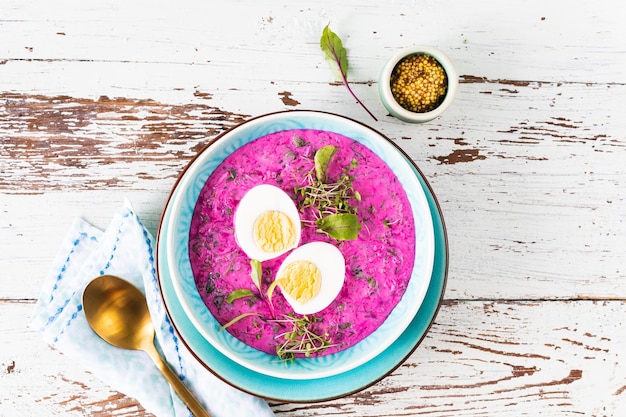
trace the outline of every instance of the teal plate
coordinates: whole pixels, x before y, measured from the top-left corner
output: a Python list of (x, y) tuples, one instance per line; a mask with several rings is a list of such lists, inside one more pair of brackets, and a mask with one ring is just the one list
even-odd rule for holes
[(157, 240), (157, 267), (159, 274), (159, 282), (167, 311), (182, 341), (198, 360), (204, 366), (218, 377), (238, 389), (269, 400), (285, 402), (320, 402), (342, 397), (362, 390), (382, 379), (403, 363), (417, 347), (426, 334), (434, 320), (442, 299), (447, 278), (448, 262), (448, 253), (446, 229), (440, 207), (430, 186), (422, 173), (402, 150), (397, 149), (411, 166), (426, 196), (432, 219), (435, 243), (433, 267), (429, 284), (423, 301), (417, 313), (404, 332), (386, 349), (369, 361), (349, 371), (336, 375), (321, 378), (293, 380), (264, 375), (249, 369), (230, 359), (212, 346), (196, 328), (185, 312), (179, 300), (168, 272), (169, 268), (166, 256), (158, 256), (165, 250), (163, 240), (159, 237), (167, 235), (170, 213), (166, 205)]
[[(427, 290), (432, 271), (434, 252), (434, 236), (430, 209), (423, 189), (410, 164), (396, 146), (384, 136), (367, 126), (338, 115), (309, 111), (292, 111), (263, 115), (240, 124), (221, 135), (194, 158), (182, 174), (168, 203), (167, 233), (161, 235), (163, 240), (162, 253), (167, 254), (169, 276), (179, 301), (190, 320), (209, 343), (230, 359), (247, 368), (269, 376), (291, 379), (308, 379), (328, 377), (353, 369), (372, 359), (392, 344), (406, 329), (417, 313)], [(207, 180), (223, 160), (241, 147), (263, 136), (279, 131), (288, 131), (295, 129), (314, 129), (340, 134), (367, 147), (386, 163), (404, 189), (412, 210), (415, 238), (413, 243), (415, 257), (409, 281), (402, 297), (378, 328), (361, 341), (339, 352), (327, 355), (285, 361), (249, 346), (226, 331), (220, 331), (221, 325), (207, 307), (197, 288), (189, 256), (189, 233), (192, 219), (199, 196)]]

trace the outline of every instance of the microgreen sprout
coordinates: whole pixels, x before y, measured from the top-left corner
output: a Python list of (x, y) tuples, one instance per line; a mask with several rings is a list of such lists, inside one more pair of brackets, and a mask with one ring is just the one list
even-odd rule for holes
[(401, 218), (397, 218), (396, 220), (390, 221), (389, 219), (385, 219), (383, 220), (383, 224), (386, 228), (390, 228), (394, 225), (401, 221)]
[(274, 281), (270, 285), (267, 290), (267, 299), (272, 312), (274, 311), (274, 307), (272, 301), (272, 299), (273, 293), (275, 289), (279, 284), (279, 280), (278, 279)]
[(315, 170), (310, 171), (305, 178), (306, 185), (295, 188), (295, 192), (300, 196), (299, 207), (301, 211), (310, 210), (314, 219), (304, 223), (318, 227), (318, 232), (323, 232), (338, 240), (351, 240), (356, 239), (361, 228), (357, 215), (357, 208), (352, 205), (350, 201), (361, 201), (361, 194), (353, 188), (354, 177), (351, 172), (355, 169), (358, 163), (356, 159), (352, 160), (349, 166), (343, 168), (339, 178), (333, 181), (328, 178), (328, 167), (338, 148), (328, 145), (319, 149), (315, 155)]
[(260, 317), (261, 316), (259, 313), (253, 312), (246, 312), (248, 313), (243, 313), (237, 316), (219, 328), (218, 331), (222, 331), (229, 327), (235, 323), (247, 317), (252, 316), (256, 316)]
[(316, 333), (314, 325), (317, 321), (316, 316), (304, 316), (300, 317), (292, 313), (283, 315), (280, 319), (271, 320), (272, 322), (280, 324), (287, 328), (285, 331), (276, 335), (275, 338), (280, 344), (276, 347), (277, 356), (282, 360), (289, 361), (301, 356), (308, 357), (315, 353), (321, 352), (332, 346), (335, 346), (327, 333), (321, 335)]
[(256, 287), (260, 290), (261, 290), (262, 278), (262, 267), (261, 262), (255, 259), (250, 260), (251, 272), (251, 278)]

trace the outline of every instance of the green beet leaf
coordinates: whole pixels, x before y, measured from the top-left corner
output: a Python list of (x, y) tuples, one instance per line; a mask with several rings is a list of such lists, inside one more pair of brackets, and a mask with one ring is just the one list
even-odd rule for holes
[(328, 24), (323, 30), (320, 42), (320, 46), (325, 55), (325, 59), (329, 62), (330, 66), (341, 80), (352, 96), (375, 121), (377, 121), (377, 119), (358, 98), (351, 88), (347, 80), (349, 67), (347, 57), (347, 52), (342, 43), (341, 39), (330, 28)]
[(325, 54), (325, 58), (336, 73), (336, 77), (347, 80), (349, 66), (347, 58), (347, 52), (342, 43), (341, 39), (330, 28), (328, 24), (323, 30), (321, 39), (320, 40), (320, 47)]
[(338, 214), (331, 214), (319, 220), (317, 224), (319, 228), (318, 231), (328, 234), (331, 237), (338, 240), (352, 240), (357, 239), (358, 234), (362, 227), (358, 219), (357, 215), (348, 213), (342, 213)]
[(317, 180), (325, 184), (327, 177), (328, 171), (328, 167), (330, 163), (338, 148), (332, 145), (326, 145), (318, 150), (315, 154), (314, 159), (316, 175)]

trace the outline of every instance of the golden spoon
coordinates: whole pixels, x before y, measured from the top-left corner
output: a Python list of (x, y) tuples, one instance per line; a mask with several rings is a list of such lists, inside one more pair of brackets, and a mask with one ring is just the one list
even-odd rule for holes
[(120, 278), (110, 275), (103, 275), (90, 282), (85, 289), (83, 295), (83, 307), (88, 323), (99, 336), (112, 345), (123, 349), (142, 350), (148, 354), (161, 372), (195, 416), (200, 417), (211, 417), (208, 413), (162, 358), (156, 349), (154, 344), (155, 330), (150, 316), (145, 297), (135, 286)]

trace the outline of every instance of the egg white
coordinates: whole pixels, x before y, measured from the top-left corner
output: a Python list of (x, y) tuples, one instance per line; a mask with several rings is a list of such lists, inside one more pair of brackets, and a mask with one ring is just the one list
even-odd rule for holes
[(284, 268), (292, 262), (302, 260), (312, 262), (317, 266), (321, 273), (322, 279), (320, 291), (314, 298), (303, 304), (300, 303), (291, 297), (284, 291), (282, 293), (284, 297), (296, 313), (304, 315), (316, 313), (328, 307), (339, 294), (344, 283), (345, 277), (345, 260), (340, 250), (331, 244), (323, 242), (312, 242), (303, 245), (293, 250), (285, 259), (279, 268), (277, 274), (277, 278), (281, 277)]
[[(299, 244), (301, 236), (301, 224), (299, 214), (295, 204), (291, 198), (281, 189), (272, 185), (266, 184), (262, 184), (252, 188), (243, 196), (236, 209), (234, 216), (234, 224), (236, 241), (240, 247), (250, 259), (255, 259), (261, 261), (272, 259), (282, 255), (295, 247)], [(279, 211), (288, 216), (292, 223), (295, 231), (296, 237), (294, 245), (289, 246), (278, 252), (265, 252), (259, 248), (254, 238), (254, 225), (257, 218), (267, 211)]]

